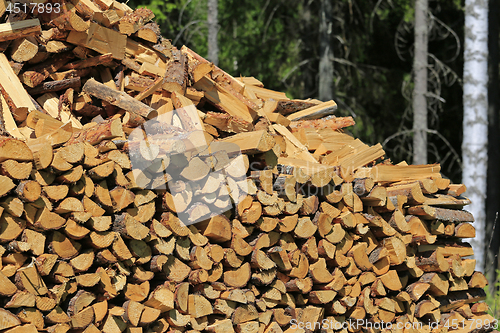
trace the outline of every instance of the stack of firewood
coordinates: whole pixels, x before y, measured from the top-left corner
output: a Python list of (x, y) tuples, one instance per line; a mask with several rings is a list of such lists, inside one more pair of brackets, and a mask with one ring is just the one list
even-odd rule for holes
[(369, 146), (342, 130), (355, 124), (351, 117), (333, 117), (337, 105), (333, 101), (291, 100), (284, 94), (264, 88), (261, 82), (251, 77), (235, 78), (184, 46), (179, 50), (161, 36), (150, 9), (133, 9), (115, 0), (81, 0), (37, 4), (0, 2), (0, 49), (0, 121), (0, 331), (5, 332), (195, 332), (240, 333), (394, 331), (401, 332), (490, 331), (496, 326), (484, 301), (486, 278), (475, 270), (472, 248), (461, 239), (474, 237), (473, 216), (462, 208), (471, 202), (462, 195), (466, 188), (441, 177), (439, 165), (411, 166), (403, 162), (396, 165), (385, 159), (381, 144)]

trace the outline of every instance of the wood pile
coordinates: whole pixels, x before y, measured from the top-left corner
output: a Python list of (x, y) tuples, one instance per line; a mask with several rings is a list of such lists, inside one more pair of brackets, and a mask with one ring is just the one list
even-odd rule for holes
[[(184, 46), (179, 50), (160, 34), (150, 9), (131, 10), (126, 4), (111, 0), (77, 0), (59, 3), (60, 12), (48, 11), (49, 3), (29, 4), (16, 15), (11, 3), (0, 0), (0, 90), (1, 94), (0, 141), (0, 331), (13, 332), (181, 332), (242, 333), (391, 331), (400, 332), (491, 331), (494, 323), (484, 302), (486, 279), (475, 267), (471, 246), (461, 239), (475, 237), (472, 215), (462, 208), (471, 202), (462, 195), (466, 188), (441, 177), (439, 164), (415, 166), (387, 161), (380, 144), (369, 146), (341, 130), (354, 124), (353, 118), (332, 116), (337, 107), (334, 101), (290, 100), (285, 94), (264, 88), (261, 82), (251, 77), (235, 78)], [(392, 323), (392, 330), (379, 324)]]

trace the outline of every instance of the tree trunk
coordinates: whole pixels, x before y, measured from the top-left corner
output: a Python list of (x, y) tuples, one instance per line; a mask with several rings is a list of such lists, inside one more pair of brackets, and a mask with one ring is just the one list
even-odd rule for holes
[(325, 101), (333, 99), (333, 52), (331, 40), (332, 28), (333, 23), (332, 20), (332, 14), (333, 8), (331, 0), (321, 0), (320, 13), (320, 52), (319, 75), (319, 99)]
[(218, 55), (219, 52), (218, 45), (218, 0), (208, 0), (208, 11), (207, 15), (208, 31), (208, 54), (207, 59), (213, 63), (217, 66), (219, 62)]
[(500, 89), (498, 64), (500, 60), (499, 44), (500, 32), (500, 27), (498, 19), (500, 18), (500, 4), (496, 1), (489, 2), (489, 55), (490, 59), (489, 68), (489, 76), (490, 74), (488, 99), (489, 103), (488, 128), (488, 178), (487, 191), (486, 212), (487, 216), (486, 223), (486, 230), (491, 231), (486, 242), (488, 244), (485, 262), (485, 275), (488, 277), (490, 290), (495, 288), (495, 282), (497, 275), (495, 271), (498, 267), (498, 255), (500, 248), (500, 226), (494, 226), (498, 222), (495, 215), (499, 212), (500, 202), (500, 171), (498, 167), (500, 163), (500, 152), (498, 148), (500, 144), (500, 132), (499, 113), (500, 101), (497, 93)]
[(463, 125), (463, 141), (462, 145), (463, 165), (462, 181), (467, 187), (467, 195), (473, 203), (468, 208), (475, 217), (476, 238), (470, 241), (474, 251), (474, 256), (477, 261), (476, 270), (484, 270), (485, 263), (484, 259), (485, 247), (485, 232), (486, 216), (485, 211), (487, 168), (488, 162), (488, 36), (488, 1), (479, 2), (472, 0), (465, 0), (465, 40), (464, 44), (463, 103), (464, 110)]
[(416, 0), (415, 5), (415, 25), (414, 32), (415, 36), (413, 69), (414, 73), (413, 108), (413, 128), (414, 132), (413, 143), (413, 164), (427, 164), (427, 103), (426, 99), (427, 87), (428, 47), (428, 26), (427, 22), (428, 12), (428, 0)]
[(317, 93), (317, 83), (315, 77), (315, 73), (317, 68), (317, 63), (311, 60), (311, 55), (314, 54), (313, 50), (317, 48), (314, 43), (312, 43), (314, 37), (312, 20), (313, 22), (313, 11), (311, 7), (313, 5), (308, 1), (302, 1), (300, 13), (300, 41), (302, 46), (300, 51), (301, 55), (301, 60), (305, 62), (301, 71), (302, 98), (306, 99), (307, 98), (316, 97)]

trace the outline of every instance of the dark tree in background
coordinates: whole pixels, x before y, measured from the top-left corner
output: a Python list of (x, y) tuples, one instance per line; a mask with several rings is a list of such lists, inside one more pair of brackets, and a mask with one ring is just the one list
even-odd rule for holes
[(207, 38), (208, 46), (208, 50), (207, 59), (216, 65), (220, 64), (219, 63), (219, 59), (218, 55), (219, 51), (218, 44), (218, 0), (208, 0), (207, 11), (207, 16), (208, 34)]
[(332, 0), (320, 0), (320, 10), (319, 12), (320, 20), (319, 33), (320, 43), (319, 78), (319, 91), (318, 96), (320, 100), (327, 101), (333, 99), (333, 84), (334, 80), (333, 73), (333, 58), (332, 41), (331, 39), (333, 24), (332, 20), (333, 12)]
[(498, 225), (498, 215), (500, 208), (500, 144), (500, 123), (499, 119), (500, 101), (499, 95), (500, 87), (499, 75), (500, 53), (499, 49), (500, 33), (500, 6), (499, 2), (489, 0), (489, 36), (488, 40), (489, 56), (489, 81), (488, 102), (489, 106), (488, 113), (488, 173), (486, 209), (486, 227), (487, 235), (485, 245), (486, 249), (485, 268), (485, 273), (488, 278), (490, 291), (495, 288), (496, 270), (499, 266), (499, 260), (498, 256), (500, 248), (500, 225)]

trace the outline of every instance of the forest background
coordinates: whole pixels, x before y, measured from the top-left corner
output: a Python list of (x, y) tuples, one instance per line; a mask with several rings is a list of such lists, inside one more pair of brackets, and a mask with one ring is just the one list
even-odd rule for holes
[[(146, 7), (152, 9), (163, 35), (179, 48), (184, 44), (234, 76), (253, 76), (263, 82), (266, 88), (286, 92), (288, 97), (298, 99), (317, 98), (323, 100), (334, 99), (338, 105), (337, 116), (352, 116), (357, 124), (350, 130), (354, 136), (369, 144), (382, 143), (390, 159), (396, 163), (401, 161), (414, 162), (414, 142), (415, 124), (414, 120), (415, 72), (414, 67), (416, 22), (415, 17), (418, 0), (167, 0), (130, 0), (131, 7)], [(472, 168), (462, 163), (463, 119), (463, 75), (464, 61), (465, 3), (459, 0), (425, 0), (426, 7), (424, 24), (427, 35), (427, 90), (425, 96), (427, 115), (427, 163), (440, 163), (443, 174), (455, 183), (462, 183), (462, 168)], [(500, 249), (500, 226), (495, 228), (500, 202), (500, 187), (499, 62), (499, 34), (500, 6), (497, 1), (490, 0), (488, 13), (488, 161), (486, 215), (482, 231), (486, 236), (482, 243), (485, 254), (479, 267), (489, 278), (492, 293), (497, 285), (498, 254)]]

